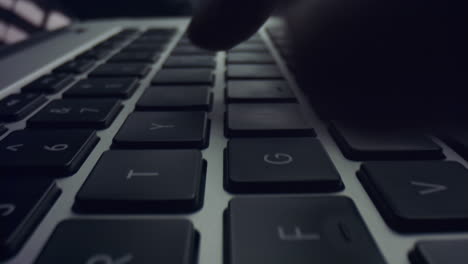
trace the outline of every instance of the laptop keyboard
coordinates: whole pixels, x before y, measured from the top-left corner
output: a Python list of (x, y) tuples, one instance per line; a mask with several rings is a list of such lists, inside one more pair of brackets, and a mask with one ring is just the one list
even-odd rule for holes
[[(16, 255), (62, 194), (55, 179), (73, 176), (81, 167), (100, 140), (109, 141), (109, 149), (98, 154), (94, 167), (77, 192), (71, 210), (79, 216), (163, 214), (165, 219), (129, 219), (116, 217), (105, 219), (69, 219), (59, 222), (33, 263), (109, 264), (150, 263), (196, 264), (198, 259), (201, 235), (191, 221), (179, 216), (204, 210), (207, 167), (211, 165), (202, 153), (211, 144), (212, 122), (213, 109), (216, 78), (214, 71), (218, 67), (226, 68), (224, 136), (229, 139), (224, 152), (224, 175), (218, 175), (224, 181), (224, 190), (235, 196), (224, 211), (217, 214), (224, 225), (223, 252), (225, 264), (269, 263), (385, 263), (385, 248), (379, 248), (353, 200), (340, 194), (347, 186), (302, 107), (270, 50), (259, 34), (227, 52), (225, 65), (219, 65), (216, 53), (195, 47), (183, 35), (156, 73), (152, 73), (154, 64), (159, 60), (176, 34), (174, 29), (125, 29), (27, 85), (17, 94), (9, 95), (0, 101), (0, 122), (6, 124), (26, 120), (24, 130), (10, 131), (2, 125), (0, 132), (6, 134), (0, 142), (0, 258), (6, 261)], [(354, 126), (343, 120), (333, 120), (328, 126), (330, 134), (346, 159), (362, 162), (356, 176), (387, 225), (397, 233), (462, 232), (468, 230), (468, 212), (467, 201), (468, 170), (459, 163), (444, 160), (443, 141), (464, 157), (468, 157), (468, 133), (458, 130), (444, 133), (439, 137), (412, 129), (395, 131), (390, 124)], [(422, 240), (406, 252), (412, 264), (467, 263), (467, 240)], [(268, 35), (291, 69), (287, 39), (281, 30), (271, 28)], [(101, 138), (98, 131), (106, 131), (121, 114), (125, 119), (109, 138)], [(137, 91), (142, 91), (130, 113), (121, 111)], [(149, 85), (140, 85), (143, 79), (149, 80)]]

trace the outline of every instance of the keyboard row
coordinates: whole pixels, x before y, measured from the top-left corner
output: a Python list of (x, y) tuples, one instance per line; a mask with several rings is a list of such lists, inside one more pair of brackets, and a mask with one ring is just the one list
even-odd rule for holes
[[(288, 198), (272, 197), (245, 197), (232, 199), (224, 215), (224, 258), (227, 263), (234, 264), (257, 263), (267, 261), (271, 263), (282, 263), (293, 260), (295, 264), (315, 262), (327, 264), (343, 263), (351, 259), (360, 263), (386, 263), (353, 202), (348, 197), (335, 197), (292, 197)], [(67, 220), (60, 223), (51, 235), (35, 263), (151, 263), (157, 262), (186, 264), (197, 263), (198, 250), (201, 236), (189, 220), (99, 220), (87, 219), (85, 220)], [(407, 255), (413, 264), (440, 264), (445, 263), (462, 264), (467, 257), (468, 240), (441, 240), (437, 241), (419, 241)], [(34, 183), (47, 194), (41, 196), (38, 192), (27, 193), (47, 205), (58, 195), (55, 185), (42, 181)], [(36, 207), (36, 211), (22, 224), (29, 226), (44, 208)], [(9, 232), (10, 241), (21, 242), (21, 232)], [(3, 217), (21, 208), (3, 206)], [(3, 258), (9, 251), (2, 251)]]

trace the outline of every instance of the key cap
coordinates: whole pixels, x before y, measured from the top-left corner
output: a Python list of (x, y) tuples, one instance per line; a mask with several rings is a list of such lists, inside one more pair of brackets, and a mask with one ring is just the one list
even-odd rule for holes
[(412, 264), (444, 264), (448, 263), (453, 264), (465, 264), (468, 257), (468, 240), (441, 240), (437, 241), (421, 241), (417, 243), (414, 249), (410, 252), (409, 257)]
[(196, 68), (198, 67), (215, 68), (216, 64), (213, 56), (198, 56), (194, 55), (192, 56), (172, 56), (168, 58), (164, 65), (165, 68), (185, 68), (192, 67)]
[(352, 160), (396, 160), (425, 159), (442, 159), (445, 157), (441, 148), (421, 132), (400, 129), (396, 129), (390, 125), (386, 126), (380, 126), (374, 123), (366, 125), (367, 124), (352, 123), (344, 121), (333, 121), (330, 131), (343, 153), (343, 155)]
[(263, 43), (242, 43), (238, 45), (231, 49), (230, 50), (230, 51), (237, 52), (266, 52), (268, 51), (266, 47)]
[(163, 69), (157, 73), (155, 77), (152, 81), (152, 84), (159, 85), (172, 85), (170, 84), (177, 85), (212, 85), (214, 77), (211, 69)]
[(264, 137), (287, 136), (315, 136), (315, 132), (311, 125), (307, 122), (300, 109), (298, 104), (229, 104), (227, 108), (227, 112), (225, 128), (225, 132), (228, 137)]
[[(108, 213), (128, 212), (137, 213), (186, 212), (192, 212), (201, 208), (203, 201), (203, 191), (205, 168), (200, 151), (196, 150), (118, 150), (105, 152), (75, 198), (75, 207), (77, 211), (85, 212)], [(103, 190), (102, 186), (109, 186)]]
[(77, 60), (100, 60), (105, 58), (109, 56), (113, 51), (111, 50), (102, 50), (94, 49), (84, 53), (78, 57), (77, 56)]
[(143, 35), (139, 37), (133, 42), (131, 43), (138, 44), (150, 44), (152, 43), (158, 45), (164, 45), (164, 44), (169, 42), (170, 38), (170, 37), (162, 35)]
[(5, 122), (11, 122), (20, 120), (30, 114), (46, 102), (46, 98), (42, 95), (32, 94), (14, 94), (5, 98), (0, 101), (0, 121)]
[(177, 220), (89, 220), (68, 220), (61, 223), (57, 226), (35, 264), (65, 263), (70, 264), (149, 264), (160, 263), (183, 264), (196, 264), (198, 235), (191, 222), (183, 219)]
[(237, 80), (235, 81), (228, 81), (227, 86), (227, 94), (226, 94), (228, 102), (293, 102), (297, 100), (294, 95), (285, 81), (269, 80), (249, 80), (247, 81)]
[(249, 197), (235, 198), (231, 200), (225, 218), (225, 225), (226, 261), (231, 264), (256, 264), (260, 263), (279, 264), (289, 263), (300, 264), (308, 264), (312, 263), (329, 264), (355, 263), (366, 264), (385, 264), (384, 260), (354, 204), (348, 197), (328, 197)]
[(123, 43), (119, 41), (105, 41), (95, 46), (94, 49), (99, 50), (109, 50), (113, 51), (121, 47)]
[(227, 78), (230, 79), (282, 79), (283, 76), (279, 69), (276, 65), (266, 65), (244, 64), (236, 64), (232, 65), (227, 65)]
[(22, 91), (30, 93), (44, 93), (51, 94), (59, 92), (65, 88), (74, 81), (73, 77), (70, 75), (56, 74), (46, 75), (40, 78), (23, 88)]
[(120, 101), (108, 99), (66, 99), (64, 100), (54, 100), (30, 119), (28, 121), (28, 126), (42, 128), (89, 128), (100, 129), (109, 127), (122, 108), (122, 105)]
[(268, 53), (248, 52), (229, 52), (227, 56), (227, 63), (230, 64), (271, 64), (275, 63), (275, 61), (273, 57)]
[(146, 64), (138, 63), (130, 63), (126, 64), (122, 63), (109, 63), (98, 66), (95, 70), (90, 73), (90, 76), (95, 77), (118, 77), (122, 78), (122, 77), (126, 78), (131, 77), (144, 77), (150, 70), (150, 66)]
[(147, 30), (142, 34), (145, 36), (162, 36), (171, 37), (176, 33), (176, 29), (160, 28), (152, 28)]
[(395, 162), (365, 162), (358, 173), (358, 177), (376, 206), (389, 226), (398, 232), (432, 232), (454, 230), (468, 230), (468, 204), (459, 202), (468, 200), (466, 189), (468, 185), (468, 170), (461, 165), (455, 162), (431, 161), (417, 161)]
[(74, 130), (28, 130), (30, 129), (13, 132), (0, 142), (0, 169), (1, 175), (33, 175), (39, 177), (59, 177), (68, 176), (76, 172), (97, 143), (99, 139), (94, 131)]
[(62, 95), (65, 97), (89, 97), (91, 98), (96, 97), (100, 98), (105, 97), (120, 98), (125, 99), (130, 97), (137, 89), (139, 84), (137, 79), (131, 78), (98, 78), (94, 79), (88, 79), (80, 81), (73, 86)]
[(153, 53), (157, 52), (161, 52), (165, 49), (165, 45), (160, 43), (132, 43), (123, 49), (122, 52), (144, 52), (142, 51), (149, 52), (153, 52)]
[(159, 57), (159, 53), (157, 52), (124, 52), (114, 55), (110, 60), (110, 62), (118, 62), (116, 63), (123, 62), (145, 62), (152, 63), (156, 61)]
[(145, 149), (152, 148), (205, 148), (208, 144), (209, 121), (205, 112), (135, 112), (129, 116), (117, 134), (114, 139), (114, 144), (120, 148), (141, 148)]
[(24, 243), (53, 205), (59, 196), (61, 191), (56, 185), (54, 180), (46, 177), (17, 177), (17, 174), (10, 177), (3, 175), (0, 178), (0, 259), (4, 259), (12, 256), (18, 252)]
[(83, 73), (91, 69), (94, 65), (94, 61), (86, 60), (76, 60), (66, 63), (54, 70), (54, 72), (63, 73)]
[(338, 191), (344, 189), (339, 175), (329, 157), (318, 140), (311, 138), (257, 138), (255, 139), (233, 139), (229, 141), (225, 156), (225, 185), (228, 190), (235, 193), (259, 193), (268, 192), (283, 193), (306, 192), (321, 192)]
[(173, 55), (205, 55), (209, 54), (213, 55), (216, 53), (215, 52), (208, 50), (202, 49), (198, 47), (191, 45), (180, 45), (176, 47), (175, 47), (173, 51), (172, 52)]
[(149, 87), (140, 98), (136, 105), (136, 109), (140, 111), (162, 110), (173, 111), (209, 111), (211, 107), (212, 95), (208, 86), (156, 86), (152, 87)]

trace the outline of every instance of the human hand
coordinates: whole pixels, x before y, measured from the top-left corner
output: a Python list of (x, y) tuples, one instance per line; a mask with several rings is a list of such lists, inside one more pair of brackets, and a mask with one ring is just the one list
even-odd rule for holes
[[(468, 67), (468, 31), (468, 5), (465, 1), (445, 0), (360, 0), (356, 1), (342, 0), (290, 0), (288, 10), (284, 12), (292, 41), (293, 59), (297, 69), (295, 73), (301, 87), (312, 102), (315, 108), (331, 118), (354, 118), (358, 116), (379, 117), (416, 117), (436, 115), (447, 116), (441, 112), (459, 111), (461, 106), (465, 105)], [(194, 16), (189, 28), (189, 36), (195, 44), (210, 49), (218, 50), (227, 49), (246, 39), (256, 31), (270, 15), (278, 4), (284, 4), (285, 0), (204, 0)]]

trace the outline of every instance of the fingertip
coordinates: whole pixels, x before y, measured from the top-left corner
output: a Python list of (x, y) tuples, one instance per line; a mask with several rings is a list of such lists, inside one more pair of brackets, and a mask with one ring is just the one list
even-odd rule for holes
[(227, 50), (247, 39), (257, 31), (269, 17), (275, 6), (277, 0), (204, 0), (195, 13), (188, 28), (188, 37), (194, 44), (203, 48), (211, 50)]

